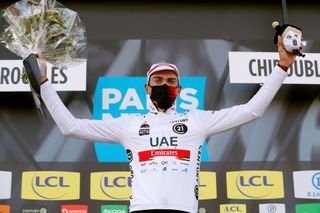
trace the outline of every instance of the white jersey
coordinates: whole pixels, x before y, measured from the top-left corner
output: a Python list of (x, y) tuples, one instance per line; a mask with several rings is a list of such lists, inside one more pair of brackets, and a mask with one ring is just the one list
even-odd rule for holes
[(129, 166), (132, 174), (132, 195), (130, 201), (130, 211), (154, 209), (171, 209), (195, 213), (198, 211), (199, 174), (200, 166), (200, 160), (202, 145), (205, 139), (210, 136), (241, 125), (261, 116), (277, 92), (286, 77), (286, 73), (277, 66), (267, 80), (254, 97), (247, 103), (216, 111), (192, 110), (185, 113), (178, 113), (172, 108), (168, 109), (165, 113), (157, 112), (155, 108), (151, 107), (150, 112), (144, 115), (131, 115), (114, 119), (108, 121), (81, 119), (75, 119), (63, 104), (50, 83), (46, 82), (41, 87), (41, 95), (47, 107), (63, 134), (74, 136), (85, 140), (117, 143), (121, 143), (126, 150), (130, 162)]

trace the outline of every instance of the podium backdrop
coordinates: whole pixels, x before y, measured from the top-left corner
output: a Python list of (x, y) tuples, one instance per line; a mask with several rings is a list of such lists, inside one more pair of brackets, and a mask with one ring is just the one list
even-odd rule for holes
[[(94, 98), (99, 78), (144, 76), (152, 63), (164, 60), (177, 65), (183, 77), (205, 77), (203, 108), (209, 110), (219, 109), (247, 102), (261, 86), (257, 84), (247, 83), (236, 84), (230, 83), (228, 52), (276, 52), (276, 48), (272, 41), (273, 33), (271, 23), (274, 19), (281, 20), (281, 13), (279, 5), (275, 3), (247, 4), (247, 7), (236, 4), (230, 6), (222, 3), (211, 4), (207, 8), (200, 5), (176, 7), (172, 6), (155, 8), (150, 5), (113, 5), (94, 3), (90, 4), (73, 2), (64, 4), (78, 11), (88, 30), (88, 57), (86, 73), (86, 91), (60, 91), (59, 94), (64, 103), (75, 116), (81, 118), (93, 118)], [(208, 160), (201, 165), (202, 176), (201, 180), (199, 212), (250, 212), (280, 212), (285, 208), (287, 212), (317, 212), (320, 195), (320, 113), (319, 84), (284, 84), (263, 117), (246, 125), (215, 136), (206, 141)], [(94, 144), (62, 135), (49, 115), (47, 122), (42, 122), (37, 116), (31, 94), (27, 92), (1, 92), (1, 87), (15, 84), (19, 80), (16, 75), (22, 67), (7, 66), (3, 60), (20, 60), (0, 45), (0, 210), (10, 207), (12, 212), (60, 212), (63, 208), (81, 212), (106, 212), (110, 211), (126, 212), (130, 190), (130, 180), (127, 175), (128, 165), (124, 162), (107, 162), (99, 163)], [(320, 20), (319, 5), (301, 5), (297, 3), (288, 6), (292, 22), (306, 29), (305, 34), (308, 44), (306, 53), (320, 53), (319, 31), (314, 23)], [(55, 68), (51, 68), (49, 74), (56, 73), (59, 79), (59, 73)], [(62, 78), (53, 83), (59, 84), (67, 80)], [(95, 185), (102, 179), (106, 181), (104, 185)], [(94, 187), (103, 189), (100, 194)], [(316, 64), (313, 68), (320, 71)], [(239, 23), (250, 23), (244, 26)]]

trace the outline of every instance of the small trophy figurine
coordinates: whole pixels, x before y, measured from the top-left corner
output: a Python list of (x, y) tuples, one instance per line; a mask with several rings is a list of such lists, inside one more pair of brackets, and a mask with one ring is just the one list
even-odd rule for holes
[(37, 59), (36, 54), (41, 53), (46, 61), (59, 68), (64, 68), (74, 66), (86, 60), (87, 54), (86, 36), (85, 29), (77, 13), (67, 8), (55, 0), (22, 0), (13, 4), (7, 8), (1, 11), (0, 22), (0, 43), (17, 55), (23, 58), (24, 72), (23, 77), (29, 82), (32, 95), (34, 99), (37, 110), (41, 117), (45, 118), (42, 102), (40, 96), (40, 71)]

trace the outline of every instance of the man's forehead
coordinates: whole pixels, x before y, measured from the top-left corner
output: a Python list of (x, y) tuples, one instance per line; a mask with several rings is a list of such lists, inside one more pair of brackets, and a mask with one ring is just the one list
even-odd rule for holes
[(152, 78), (157, 78), (161, 77), (159, 78), (164, 77), (175, 78), (177, 79), (178, 77), (173, 71), (169, 70), (161, 70), (163, 71), (158, 71), (152, 74), (151, 77)]

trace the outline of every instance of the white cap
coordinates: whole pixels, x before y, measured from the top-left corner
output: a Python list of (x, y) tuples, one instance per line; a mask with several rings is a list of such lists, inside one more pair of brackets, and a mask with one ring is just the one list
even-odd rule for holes
[(178, 77), (179, 80), (179, 71), (176, 65), (170, 63), (164, 62), (166, 61), (161, 61), (161, 62), (153, 64), (150, 68), (147, 73), (147, 82), (149, 82), (149, 79), (151, 75), (158, 71), (162, 71), (167, 70), (174, 72)]

